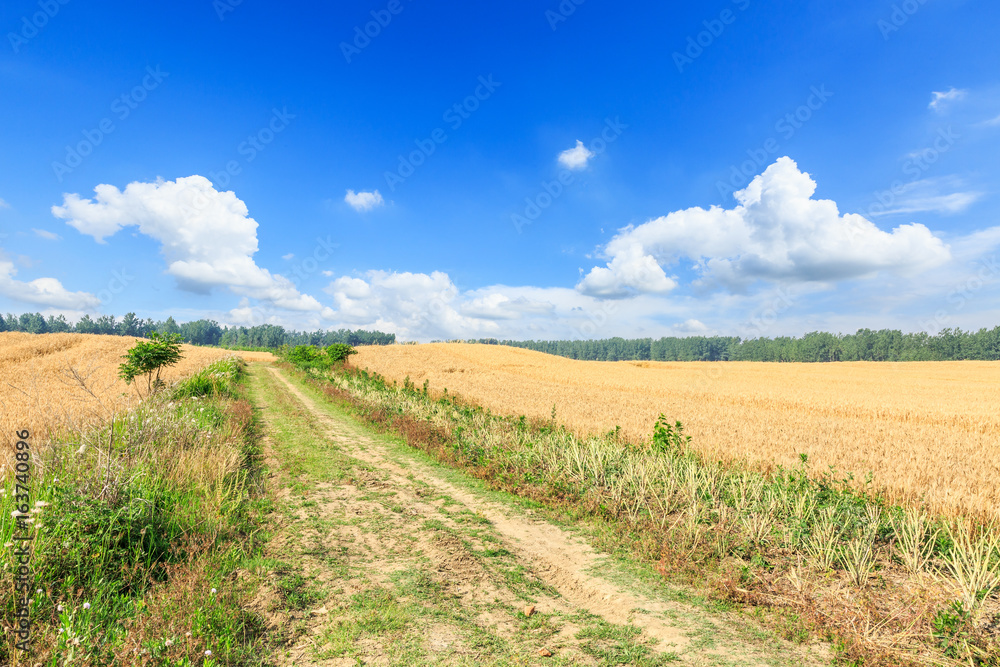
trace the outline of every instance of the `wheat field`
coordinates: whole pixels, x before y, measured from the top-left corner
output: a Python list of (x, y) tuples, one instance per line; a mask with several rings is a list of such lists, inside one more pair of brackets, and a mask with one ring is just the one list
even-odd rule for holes
[(449, 391), (501, 413), (549, 419), (555, 405), (557, 420), (580, 433), (609, 431), (617, 425), (632, 438), (647, 438), (659, 413), (683, 423), (695, 447), (706, 456), (729, 461), (748, 461), (764, 467), (798, 465), (800, 452), (808, 455), (811, 472), (820, 475), (834, 466), (841, 477), (850, 471), (860, 480), (872, 472), (874, 486), (898, 502), (916, 502), (922, 497), (933, 510), (998, 518), (1000, 508), (1000, 364), (989, 362), (954, 362), (787, 364), (744, 362), (582, 362), (511, 347), (463, 344), (362, 347), (352, 363), (401, 383), (407, 375), (418, 388), (427, 379), (432, 392)]
[[(117, 376), (121, 356), (132, 346), (136, 338), (72, 333), (39, 335), (13, 332), (0, 333), (0, 445), (7, 453), (17, 430), (28, 429), (35, 440), (67, 428), (74, 429), (105, 419), (113, 413), (125, 410), (139, 401), (134, 387), (128, 387)], [(268, 353), (240, 352), (183, 345), (181, 362), (165, 371), (163, 378), (169, 383), (189, 375), (220, 358), (236, 353), (248, 360), (269, 360), (274, 357)]]

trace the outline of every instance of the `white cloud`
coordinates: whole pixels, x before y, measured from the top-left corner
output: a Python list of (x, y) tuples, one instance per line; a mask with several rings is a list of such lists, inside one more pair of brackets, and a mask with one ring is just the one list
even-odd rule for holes
[(402, 272), (369, 271), (361, 278), (339, 277), (324, 290), (334, 298), (337, 320), (353, 325), (389, 329), (404, 337), (448, 338), (476, 333), (490, 334), (498, 330), (494, 323), (461, 314), (457, 308), (460, 304), (459, 290), (445, 273), (435, 272), (429, 274)]
[(588, 162), (595, 154), (586, 148), (582, 141), (577, 140), (575, 147), (564, 151), (558, 156), (558, 161), (566, 168), (572, 170), (581, 170), (586, 168)]
[(929, 108), (939, 113), (944, 113), (950, 104), (961, 100), (965, 98), (967, 94), (967, 90), (961, 90), (953, 87), (945, 92), (932, 92), (932, 100), (929, 104)]
[(914, 181), (893, 192), (894, 199), (884, 210), (872, 213), (876, 216), (925, 212), (932, 212), (949, 214), (960, 213), (983, 197), (983, 193), (966, 189), (962, 179), (952, 176)]
[(590, 309), (597, 301), (566, 288), (511, 287), (500, 285), (462, 292), (445, 272), (424, 273), (369, 271), (360, 277), (342, 276), (331, 282), (325, 291), (333, 297), (336, 311), (332, 319), (347, 326), (378, 329), (395, 333), (403, 340), (420, 340), (487, 337), (516, 337), (535, 334), (544, 331), (568, 337), (572, 335), (570, 326), (582, 316), (572, 310)]
[(705, 324), (698, 320), (691, 318), (673, 327), (674, 331), (679, 335), (708, 335), (709, 329)]
[(335, 315), (334, 311), (329, 306), (313, 311), (291, 311), (275, 306), (268, 302), (253, 302), (245, 297), (240, 300), (238, 306), (222, 313), (215, 313), (192, 315), (191, 319), (201, 318), (214, 319), (228, 325), (243, 326), (249, 327), (268, 324), (282, 326), (288, 329), (312, 331), (328, 328)]
[(984, 121), (978, 124), (980, 126), (991, 127), (1000, 126), (1000, 115), (986, 121)]
[[(358, 276), (342, 276), (331, 282), (325, 291), (331, 295), (337, 310), (329, 319), (339, 326), (373, 329), (396, 333), (400, 340), (421, 340), (465, 338), (560, 339), (642, 335), (646, 332), (665, 329), (650, 318), (682, 323), (687, 308), (651, 295), (641, 295), (628, 301), (608, 301), (585, 295), (571, 288), (495, 285), (462, 292), (444, 272), (422, 273), (370, 271)], [(693, 321), (685, 326), (697, 328)]]
[(949, 261), (949, 248), (921, 224), (906, 224), (886, 233), (858, 214), (840, 214), (834, 201), (812, 199), (817, 184), (789, 158), (783, 156), (759, 175), (744, 190), (734, 193), (738, 205), (732, 209), (698, 207), (675, 212), (635, 227), (624, 227), (603, 250), (609, 260), (606, 267), (594, 267), (576, 286), (581, 293), (602, 297), (619, 297), (638, 293), (667, 291), (673, 284), (660, 267), (686, 258), (693, 261), (693, 270), (699, 275), (695, 286), (721, 285), (738, 292), (757, 280), (782, 282), (835, 281), (870, 276), (882, 270), (911, 274)]
[(288, 261), (294, 258), (294, 253), (289, 253), (281, 256), (282, 259)]
[(14, 277), (17, 273), (14, 263), (0, 254), (0, 295), (22, 302), (26, 303), (65, 309), (80, 310), (91, 310), (96, 308), (100, 305), (100, 301), (95, 295), (84, 292), (71, 292), (65, 289), (59, 280), (52, 278), (40, 278), (27, 282), (15, 280)]
[(38, 236), (44, 239), (49, 240), (58, 240), (62, 238), (59, 235), (49, 231), (33, 228), (32, 231)]
[(218, 286), (226, 286), (235, 293), (257, 299), (284, 309), (300, 311), (321, 311), (323, 306), (314, 298), (300, 293), (290, 280), (258, 266), (251, 257), (258, 251), (257, 222), (249, 216), (247, 206), (231, 192), (217, 192), (207, 178), (195, 175), (173, 181), (133, 182), (122, 191), (115, 186), (103, 184), (95, 187), (95, 199), (82, 199), (78, 194), (65, 194), (63, 206), (52, 207), (53, 214), (81, 232), (101, 243), (124, 227), (136, 226), (141, 233), (159, 241), (168, 265), (167, 273), (175, 277), (180, 287), (193, 292), (205, 293)]
[(469, 297), (460, 307), (459, 311), (464, 315), (475, 318), (489, 320), (519, 320), (529, 316), (550, 316), (554, 313), (555, 307), (551, 302), (539, 301), (534, 301), (524, 296), (511, 296), (498, 292), (492, 292), (481, 295)]
[(384, 199), (378, 190), (371, 192), (361, 192), (355, 193), (355, 191), (349, 189), (346, 194), (344, 200), (347, 203), (358, 212), (366, 212), (384, 205)]
[(620, 244), (606, 268), (594, 267), (579, 284), (578, 288), (584, 294), (608, 298), (619, 298), (633, 295), (637, 293), (666, 293), (674, 289), (678, 284), (667, 276), (655, 258), (645, 253), (641, 242)]
[(0, 198), (0, 209), (5, 209), (10, 208), (10, 207), (9, 203), (4, 200), (5, 199)]

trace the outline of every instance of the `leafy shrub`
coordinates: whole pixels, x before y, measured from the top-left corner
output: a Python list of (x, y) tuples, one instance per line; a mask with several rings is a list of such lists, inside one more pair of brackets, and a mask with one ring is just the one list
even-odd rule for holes
[(332, 362), (338, 362), (345, 361), (350, 355), (357, 354), (357, 350), (353, 347), (347, 344), (340, 343), (336, 343), (325, 348), (325, 352)]
[(683, 435), (683, 426), (681, 422), (677, 420), (672, 426), (665, 417), (661, 412), (654, 426), (654, 430), (652, 440), (652, 450), (669, 454), (686, 452), (690, 441), (692, 437)]
[(309, 345), (299, 345), (289, 350), (285, 356), (287, 361), (302, 370), (314, 369), (322, 371), (330, 369), (335, 363), (343, 362), (352, 354), (356, 354), (356, 350), (352, 346), (338, 343), (322, 349)]
[(183, 357), (180, 351), (181, 339), (180, 334), (170, 334), (162, 336), (155, 332), (150, 334), (150, 339), (145, 341), (137, 341), (122, 358), (126, 360), (119, 367), (119, 376), (130, 386), (137, 377), (145, 375), (147, 382), (147, 396), (161, 388), (164, 384), (160, 377), (163, 368), (176, 364)]

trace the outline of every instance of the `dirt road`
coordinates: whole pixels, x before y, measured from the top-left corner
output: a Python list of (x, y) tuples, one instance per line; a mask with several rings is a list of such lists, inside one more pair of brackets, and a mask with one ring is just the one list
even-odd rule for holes
[(284, 643), (278, 663), (299, 665), (422, 664), (759, 665), (828, 664), (823, 647), (808, 649), (780, 640), (736, 615), (709, 611), (704, 604), (683, 602), (687, 596), (594, 551), (578, 534), (536, 516), (513, 498), (487, 491), (474, 481), (434, 464), (394, 440), (371, 432), (316, 393), (272, 367), (254, 368), (254, 390), (269, 429), (274, 488), (279, 500), (279, 529), (269, 549), (276, 563), (269, 592), (257, 602)]

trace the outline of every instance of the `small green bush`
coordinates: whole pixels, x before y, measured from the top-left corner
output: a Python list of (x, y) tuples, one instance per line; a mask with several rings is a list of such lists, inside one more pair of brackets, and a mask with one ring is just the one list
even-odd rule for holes
[(680, 420), (671, 425), (666, 417), (661, 412), (654, 426), (652, 441), (652, 448), (656, 451), (667, 454), (687, 452), (691, 436), (683, 435), (683, 426)]
[(351, 354), (356, 354), (356, 350), (352, 346), (338, 343), (322, 349), (309, 345), (300, 345), (293, 348), (285, 354), (285, 360), (302, 370), (314, 369), (322, 371), (330, 369), (334, 364), (344, 362)]
[(336, 343), (325, 348), (325, 352), (333, 363), (345, 361), (350, 355), (357, 354), (357, 350), (353, 347), (347, 344), (340, 343)]

